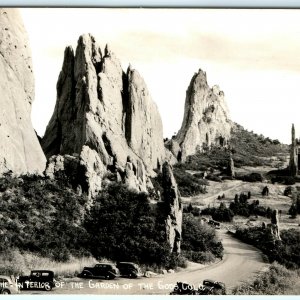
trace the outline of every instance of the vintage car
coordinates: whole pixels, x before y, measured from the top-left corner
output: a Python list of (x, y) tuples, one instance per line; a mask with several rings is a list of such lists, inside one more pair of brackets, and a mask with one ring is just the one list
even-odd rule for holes
[(203, 281), (202, 285), (198, 286), (197, 288), (192, 285), (185, 283), (181, 282), (177, 282), (177, 283), (174, 289), (170, 294), (171, 295), (226, 295), (226, 288), (224, 283), (207, 279)]
[(177, 282), (175, 287), (173, 291), (169, 294), (172, 295), (196, 295), (197, 293), (197, 291), (193, 286), (186, 283), (181, 282)]
[(114, 264), (110, 263), (99, 263), (92, 267), (84, 267), (83, 271), (77, 276), (80, 277), (85, 278), (102, 277), (106, 279), (114, 279), (119, 273), (118, 269), (117, 268)]
[(0, 275), (0, 294), (19, 294), (19, 288), (15, 279), (14, 276), (12, 276)]
[(55, 286), (54, 272), (49, 270), (32, 270), (29, 276), (20, 276), (18, 280), (18, 284), (21, 290), (22, 289), (41, 289), (49, 291)]
[(226, 295), (226, 288), (224, 283), (222, 282), (216, 281), (209, 279), (205, 279), (207, 280), (203, 280), (202, 286), (198, 288), (198, 294), (205, 295)]
[(120, 276), (132, 278), (137, 278), (137, 277), (142, 275), (141, 272), (141, 271), (138, 265), (134, 263), (130, 262), (118, 262), (117, 265), (116, 265), (120, 273)]

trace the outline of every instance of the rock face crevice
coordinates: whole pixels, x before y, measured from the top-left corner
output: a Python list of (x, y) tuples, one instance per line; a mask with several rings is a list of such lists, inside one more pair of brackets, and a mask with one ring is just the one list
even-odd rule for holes
[[(95, 40), (89, 33), (79, 38), (75, 56), (71, 47), (66, 47), (63, 65), (57, 84), (57, 99), (55, 109), (42, 140), (42, 146), (48, 159), (54, 155), (76, 155), (88, 165), (86, 169), (93, 174), (88, 174), (90, 191), (94, 195), (101, 187), (101, 182), (106, 172), (113, 169), (120, 173), (118, 178), (122, 178), (132, 187), (145, 191), (147, 186), (147, 175), (154, 175), (153, 170), (157, 168), (158, 162), (162, 165), (165, 158), (165, 151), (163, 143), (162, 123), (158, 110), (149, 93), (144, 81), (137, 71), (129, 67), (126, 74), (122, 69), (121, 63), (107, 44), (103, 55)], [(48, 170), (56, 169), (48, 166)]]
[(11, 170), (14, 174), (29, 173), (42, 173), (45, 167), (46, 160), (31, 122), (31, 105), (34, 99), (34, 79), (30, 49), (26, 32), (20, 15), (17, 9), (8, 8), (10, 9), (0, 8), (0, 90), (1, 98), (0, 127), (0, 174)]
[(227, 145), (230, 138), (231, 122), (229, 119), (229, 112), (224, 97), (224, 92), (217, 86), (209, 87), (207, 80), (206, 73), (200, 69), (192, 78), (186, 93), (185, 107), (183, 120), (181, 128), (176, 136), (172, 140), (168, 142), (167, 146), (179, 161), (185, 161), (186, 157), (195, 153), (199, 150), (201, 151), (209, 148), (213, 145), (215, 145), (223, 147)]

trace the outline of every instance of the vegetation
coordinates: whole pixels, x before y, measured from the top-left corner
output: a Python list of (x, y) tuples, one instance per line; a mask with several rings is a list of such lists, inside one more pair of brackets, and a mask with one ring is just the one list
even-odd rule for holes
[(161, 222), (160, 217), (155, 207), (151, 207), (146, 194), (130, 190), (125, 185), (117, 184), (111, 184), (101, 191), (89, 213), (85, 223), (85, 227), (89, 235), (91, 253), (97, 258), (104, 257), (109, 258), (115, 261), (134, 261), (140, 263), (151, 265), (156, 264), (162, 266), (174, 267), (174, 260), (170, 252), (170, 247), (166, 240), (164, 222)]
[(93, 266), (96, 262), (95, 258), (91, 257), (84, 257), (76, 258), (71, 256), (67, 262), (59, 262), (50, 258), (28, 252), (20, 251), (17, 249), (8, 249), (0, 253), (0, 259), (1, 263), (0, 268), (0, 274), (9, 275), (28, 275), (31, 270), (38, 269), (49, 269), (53, 270), (56, 276), (68, 277), (72, 277), (77, 274), (80, 273), (85, 266)]
[(252, 203), (248, 203), (249, 197), (249, 193), (246, 195), (242, 193), (238, 196), (237, 194), (235, 197), (235, 201), (231, 202), (229, 207), (231, 211), (232, 211), (234, 215), (238, 215), (248, 217), (251, 215), (256, 215), (263, 216), (268, 218), (272, 217), (271, 216), (272, 211), (270, 207), (266, 208), (264, 206), (260, 206), (259, 204), (259, 200), (253, 200)]
[[(267, 137), (250, 132), (239, 125), (235, 123), (232, 130), (230, 144), (234, 162), (235, 167), (250, 166), (258, 166), (271, 165), (272, 162), (269, 158), (273, 156), (283, 155), (280, 159), (283, 163), (285, 159), (283, 156), (288, 153), (288, 146), (282, 144), (277, 140), (273, 140)], [(230, 153), (228, 149), (214, 146), (201, 152), (199, 150), (196, 154), (189, 156), (184, 164), (182, 164), (184, 169), (205, 171), (210, 170), (219, 170), (226, 173), (226, 170), (228, 166), (229, 158)], [(244, 180), (247, 181), (248, 177)], [(250, 177), (250, 180), (254, 178)]]
[(269, 164), (265, 157), (271, 157), (277, 155), (281, 153), (287, 153), (288, 149), (287, 145), (283, 145), (277, 140), (273, 140), (267, 137), (250, 132), (239, 125), (235, 123), (235, 125), (232, 130), (230, 144), (234, 151), (233, 159), (236, 167), (246, 166), (259, 166)]
[(296, 283), (300, 281), (300, 276), (299, 272), (289, 270), (277, 263), (273, 263), (268, 271), (261, 274), (251, 283), (245, 283), (239, 286), (234, 288), (232, 292), (235, 295), (276, 295), (293, 294), (293, 288)]
[[(291, 217), (292, 218), (296, 218), (299, 213), (300, 215), (300, 193), (298, 190), (297, 192), (293, 198), (293, 202), (289, 210), (289, 214)], [(292, 193), (291, 190), (287, 189), (285, 191), (286, 194), (290, 194)]]
[(173, 170), (174, 176), (176, 180), (181, 196), (186, 197), (193, 196), (197, 195), (201, 193), (206, 193), (206, 187), (209, 183), (204, 179), (197, 177), (199, 176), (194, 176), (188, 173), (183, 169), (179, 166), (173, 168)]
[[(225, 204), (226, 203), (221, 202), (219, 208), (211, 207), (207, 207), (201, 211), (201, 215), (211, 215), (214, 220), (222, 222), (231, 222), (236, 214), (237, 215), (248, 217), (252, 215), (257, 216), (262, 216), (270, 218), (272, 211), (270, 207), (266, 208), (259, 205), (259, 200), (253, 200), (250, 204), (248, 201), (251, 197), (251, 191), (247, 195), (242, 193), (239, 195), (235, 194), (235, 199), (230, 204), (228, 209)], [(221, 197), (217, 199), (222, 199), (222, 195)]]
[(245, 242), (253, 245), (257, 247), (263, 251), (267, 256), (271, 262), (276, 261), (281, 264), (288, 268), (295, 269), (300, 268), (300, 231), (295, 229), (282, 230), (280, 234), (281, 240), (275, 240), (273, 236), (268, 228), (256, 227), (250, 228), (241, 228), (236, 230), (236, 236), (240, 239)]
[(85, 246), (87, 242), (86, 238), (87, 234), (82, 224), (85, 213), (85, 208), (88, 202), (86, 197), (77, 195), (68, 185), (66, 181), (57, 181), (33, 175), (16, 178), (6, 175), (0, 179), (0, 232), (1, 236), (0, 253), (9, 249), (18, 249), (21, 251), (27, 251), (44, 256), (57, 261), (66, 261), (72, 256), (84, 256), (89, 254)]
[(222, 243), (218, 240), (216, 236), (215, 230), (206, 224), (201, 224), (199, 217), (196, 217), (188, 213), (183, 215), (182, 240), (181, 250), (184, 256), (188, 259), (195, 262), (201, 263), (205, 263), (214, 261), (218, 258), (223, 258), (223, 248)]
[(210, 207), (203, 209), (201, 212), (202, 215), (211, 215), (214, 220), (222, 222), (231, 222), (234, 216), (234, 214), (230, 208), (229, 210), (223, 202), (221, 202), (219, 208), (213, 208), (215, 207), (210, 208)]
[(204, 171), (216, 169), (219, 170), (224, 170), (227, 168), (229, 159), (229, 153), (228, 149), (220, 148), (222, 147), (213, 146), (211, 149), (204, 152), (199, 151), (195, 154), (187, 157), (186, 163), (182, 163), (178, 165), (183, 169), (190, 170)]

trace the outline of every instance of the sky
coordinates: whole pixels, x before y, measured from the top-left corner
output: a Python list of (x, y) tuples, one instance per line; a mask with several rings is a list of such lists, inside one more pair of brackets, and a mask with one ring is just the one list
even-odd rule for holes
[(56, 84), (61, 68), (65, 46), (72, 45), (75, 50), (80, 34), (91, 33), (103, 50), (107, 42), (120, 60), (125, 71), (130, 63), (143, 77), (150, 93), (158, 107), (163, 121), (164, 137), (170, 137), (180, 129), (183, 117), (186, 90), (194, 73), (201, 69), (206, 71), (209, 86), (217, 84), (223, 90), (230, 113), (230, 119), (251, 131), (290, 144), (291, 123), (295, 123), (296, 136), (300, 136), (300, 10), (232, 9), (156, 9), (44, 8), (21, 8), (21, 13), (30, 40), (35, 78), (35, 99), (32, 109), (32, 123), (38, 134), (42, 136), (53, 112), (56, 99)]

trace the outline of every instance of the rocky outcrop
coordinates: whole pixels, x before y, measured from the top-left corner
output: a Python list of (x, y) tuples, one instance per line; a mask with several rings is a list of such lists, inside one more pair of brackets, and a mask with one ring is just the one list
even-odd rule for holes
[[(127, 73), (123, 72), (121, 65), (119, 61), (108, 45), (102, 53), (94, 38), (90, 34), (79, 37), (75, 56), (71, 47), (66, 47), (63, 65), (57, 84), (57, 100), (54, 112), (42, 140), (42, 146), (47, 157), (49, 158), (54, 155), (77, 155), (81, 159), (84, 147), (88, 148), (85, 157), (87, 167), (92, 173), (96, 173), (95, 178), (102, 178), (107, 171), (119, 173), (117, 177), (138, 190), (145, 191), (147, 184), (146, 175), (154, 175), (154, 169), (160, 168), (165, 157), (162, 132), (162, 123), (156, 105), (152, 100), (145, 84), (138, 72), (129, 67)], [(99, 168), (94, 166), (96, 160), (98, 162)]]
[(277, 209), (272, 211), (271, 219), (271, 223), (267, 225), (267, 227), (269, 230), (272, 236), (275, 241), (277, 240), (281, 240), (280, 236), (279, 221), (278, 211)]
[(180, 251), (181, 236), (182, 224), (182, 210), (180, 196), (174, 176), (171, 168), (168, 162), (163, 163), (162, 176), (163, 196), (163, 200), (165, 203), (167, 212), (166, 221), (166, 232), (168, 243), (169, 241), (171, 251), (179, 253)]
[(234, 161), (232, 156), (232, 152), (230, 150), (229, 156), (227, 170), (227, 175), (231, 177), (235, 177), (235, 170)]
[(10, 9), (0, 8), (0, 90), (1, 98), (0, 127), (0, 174), (11, 170), (14, 174), (29, 173), (41, 173), (45, 167), (46, 160), (31, 122), (31, 105), (34, 98), (34, 81), (30, 49), (26, 32), (20, 15), (17, 9), (8, 8)]
[(222, 92), (218, 86), (209, 87), (207, 82), (206, 73), (200, 69), (193, 77), (187, 90), (186, 95), (184, 116), (181, 128), (176, 136), (173, 140), (172, 145), (168, 144), (168, 148), (172, 151), (179, 161), (185, 161), (186, 157), (189, 155), (195, 154), (197, 150), (203, 150), (212, 146), (212, 145), (225, 146), (227, 145), (230, 138), (231, 124), (229, 117), (229, 113), (225, 102), (223, 90)]
[(297, 145), (295, 137), (295, 131), (294, 124), (292, 124), (291, 135), (291, 142), (290, 157), (289, 168), (289, 172), (291, 176), (296, 176), (298, 173), (298, 153)]

